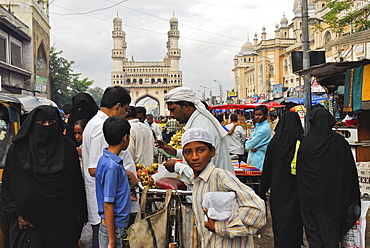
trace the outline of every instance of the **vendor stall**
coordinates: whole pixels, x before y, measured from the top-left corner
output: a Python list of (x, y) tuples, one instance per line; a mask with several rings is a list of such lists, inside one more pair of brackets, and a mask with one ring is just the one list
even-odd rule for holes
[[(370, 60), (363, 60), (363, 61), (328, 63), (310, 67), (310, 68), (296, 72), (301, 75), (309, 75), (316, 78), (317, 82), (325, 88), (330, 96), (330, 101), (328, 107), (333, 116), (337, 117), (344, 117), (345, 114), (352, 111), (357, 112), (357, 123), (352, 123), (355, 125), (337, 126), (332, 130), (343, 135), (350, 144), (356, 162), (365, 162), (370, 161), (370, 88), (369, 73), (364, 72), (365, 68), (370, 71)], [(341, 95), (337, 89), (344, 86), (344, 91)]]

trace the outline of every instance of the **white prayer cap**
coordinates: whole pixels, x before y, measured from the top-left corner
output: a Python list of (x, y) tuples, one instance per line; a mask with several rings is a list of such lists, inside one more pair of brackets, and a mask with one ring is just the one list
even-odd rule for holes
[(182, 145), (183, 147), (187, 144), (191, 142), (198, 141), (208, 143), (212, 145), (212, 142), (210, 134), (204, 129), (202, 128), (189, 128), (191, 129), (187, 129), (182, 136)]

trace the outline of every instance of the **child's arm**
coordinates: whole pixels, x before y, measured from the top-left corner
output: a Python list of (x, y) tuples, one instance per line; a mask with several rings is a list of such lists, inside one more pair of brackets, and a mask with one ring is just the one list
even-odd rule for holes
[(263, 227), (266, 223), (266, 210), (264, 201), (250, 188), (239, 181), (236, 176), (228, 171), (224, 171), (225, 173), (220, 174), (219, 183), (219, 188), (223, 188), (227, 191), (234, 191), (236, 195), (239, 206), (239, 210), (231, 215), (226, 221), (215, 221), (215, 233), (221, 236), (232, 238), (239, 236), (245, 236), (256, 233), (259, 228)]
[(104, 202), (104, 213), (106, 224), (107, 229), (108, 233), (108, 240), (109, 240), (108, 244), (108, 248), (115, 248), (116, 246), (115, 225), (114, 227), (114, 214), (113, 203), (108, 202)]

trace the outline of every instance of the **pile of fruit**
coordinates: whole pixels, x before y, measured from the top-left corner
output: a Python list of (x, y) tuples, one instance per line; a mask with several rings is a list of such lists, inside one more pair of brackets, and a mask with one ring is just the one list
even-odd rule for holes
[(170, 142), (167, 144), (169, 145), (176, 149), (182, 149), (181, 139), (183, 132), (184, 134), (184, 129), (182, 128), (181, 130), (177, 131), (176, 132), (171, 138)]
[(136, 165), (136, 170), (138, 178), (142, 184), (145, 188), (153, 189), (156, 188), (152, 175), (158, 172), (158, 163), (154, 163), (149, 166), (144, 167), (142, 164), (138, 163)]

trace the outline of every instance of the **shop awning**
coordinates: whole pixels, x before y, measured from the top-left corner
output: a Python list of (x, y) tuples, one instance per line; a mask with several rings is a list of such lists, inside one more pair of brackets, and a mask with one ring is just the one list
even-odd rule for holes
[(262, 103), (244, 104), (230, 104), (222, 105), (210, 106), (208, 107), (212, 110), (215, 109), (232, 110), (230, 109), (236, 110), (253, 109), (260, 105), (266, 105), (268, 109), (269, 109), (273, 107), (281, 106), (281, 105), (273, 101), (272, 101), (268, 103)]
[(344, 81), (346, 70), (370, 64), (370, 60), (361, 60), (363, 61), (343, 62), (331, 62), (319, 65), (313, 66), (307, 69), (302, 70), (295, 72), (301, 76), (304, 75), (314, 76), (319, 83), (327, 87), (332, 85), (335, 86), (344, 85)]

